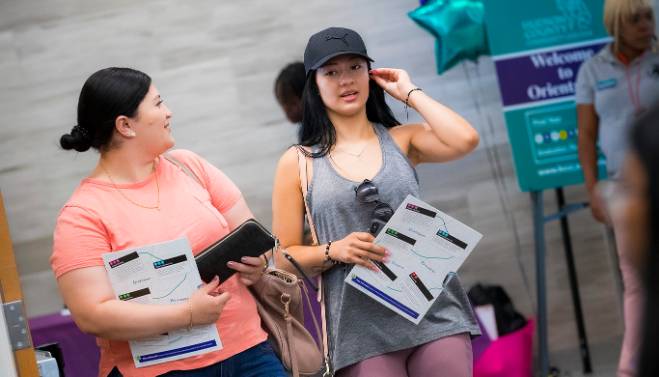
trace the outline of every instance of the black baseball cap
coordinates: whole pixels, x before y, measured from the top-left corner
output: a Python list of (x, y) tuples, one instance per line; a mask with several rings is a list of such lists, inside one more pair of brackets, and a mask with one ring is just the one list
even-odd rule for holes
[(353, 30), (341, 27), (330, 27), (319, 32), (311, 36), (305, 49), (304, 56), (304, 65), (307, 76), (311, 70), (317, 69), (331, 59), (337, 56), (347, 54), (352, 54), (361, 56), (372, 62), (373, 60), (368, 56), (366, 47), (360, 35)]

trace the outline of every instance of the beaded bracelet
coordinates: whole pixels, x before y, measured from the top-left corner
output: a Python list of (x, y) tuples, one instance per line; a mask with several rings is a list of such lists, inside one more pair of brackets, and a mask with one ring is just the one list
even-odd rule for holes
[(330, 254), (329, 256), (330, 247), (332, 243), (332, 241), (329, 241), (325, 249), (325, 262), (330, 262), (335, 265), (336, 264), (340, 263), (339, 262), (331, 258)]

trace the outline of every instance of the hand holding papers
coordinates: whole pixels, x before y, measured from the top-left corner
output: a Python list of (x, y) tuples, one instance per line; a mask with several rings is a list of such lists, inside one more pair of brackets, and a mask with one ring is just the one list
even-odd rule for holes
[[(202, 283), (187, 239), (182, 239), (109, 253), (103, 255), (104, 264), (114, 291), (119, 300), (130, 301), (155, 305), (169, 305), (187, 301)], [(176, 330), (144, 339), (129, 341), (130, 347), (136, 367), (146, 366), (166, 362), (221, 349), (222, 345), (215, 325), (211, 324)]]
[(375, 272), (360, 266), (354, 266), (346, 279), (346, 282), (417, 325), (442, 291), (445, 278), (451, 272), (456, 272), (483, 236), (481, 234), (424, 202), (408, 195), (373, 242), (385, 248), (391, 253), (390, 260), (386, 263), (378, 263), (379, 272)]

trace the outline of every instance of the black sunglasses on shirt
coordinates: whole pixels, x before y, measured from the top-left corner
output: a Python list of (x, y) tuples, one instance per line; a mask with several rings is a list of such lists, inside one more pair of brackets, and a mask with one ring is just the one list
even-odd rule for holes
[(379, 194), (378, 189), (372, 181), (366, 179), (354, 189), (357, 199), (362, 203), (377, 203), (371, 214), (371, 223), (368, 231), (373, 235), (376, 236), (389, 219), (393, 216), (394, 211), (390, 205), (379, 200)]

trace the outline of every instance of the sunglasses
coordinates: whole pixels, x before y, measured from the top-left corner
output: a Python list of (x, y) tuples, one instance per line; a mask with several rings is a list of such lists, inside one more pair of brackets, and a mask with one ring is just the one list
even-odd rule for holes
[(375, 203), (376, 205), (371, 215), (371, 224), (368, 231), (373, 235), (376, 236), (389, 219), (393, 216), (394, 211), (390, 205), (379, 200), (379, 193), (377, 188), (373, 182), (367, 179), (366, 179), (355, 188), (355, 193), (359, 202), (364, 203)]

